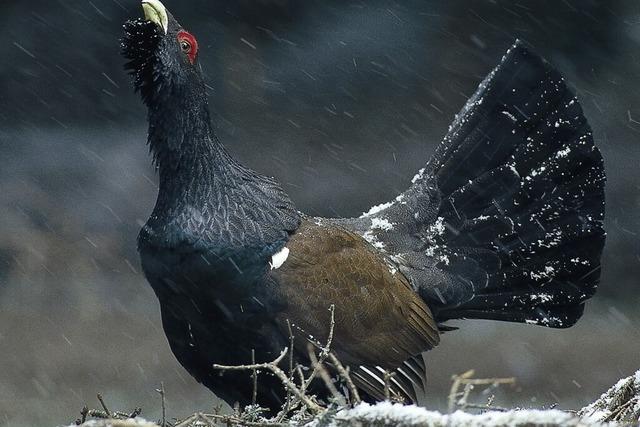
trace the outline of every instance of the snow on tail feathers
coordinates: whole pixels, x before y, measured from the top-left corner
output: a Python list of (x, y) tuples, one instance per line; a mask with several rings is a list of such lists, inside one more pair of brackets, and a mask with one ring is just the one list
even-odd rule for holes
[(429, 304), (439, 322), (457, 318), (476, 318), (523, 322), (559, 328), (572, 326), (582, 314), (584, 302), (594, 294), (600, 275), (600, 260), (605, 238), (603, 227), (605, 176), (602, 157), (593, 142), (591, 130), (576, 98), (557, 71), (517, 41), (485, 80), (457, 116), (432, 159), (412, 180), (412, 186), (393, 201), (373, 208), (353, 223), (363, 236), (388, 255), (391, 269), (400, 269)]

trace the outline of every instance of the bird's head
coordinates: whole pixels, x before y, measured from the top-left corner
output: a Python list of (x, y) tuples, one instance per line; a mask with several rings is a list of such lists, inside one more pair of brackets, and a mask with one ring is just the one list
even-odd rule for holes
[(125, 67), (133, 75), (135, 89), (140, 92), (145, 103), (149, 104), (151, 100), (164, 94), (170, 96), (173, 90), (189, 87), (196, 92), (204, 92), (204, 85), (200, 69), (198, 65), (198, 43), (195, 37), (183, 28), (159, 0), (142, 0), (142, 7), (145, 17), (127, 21), (124, 26), (125, 35), (122, 41), (122, 54), (128, 61)]

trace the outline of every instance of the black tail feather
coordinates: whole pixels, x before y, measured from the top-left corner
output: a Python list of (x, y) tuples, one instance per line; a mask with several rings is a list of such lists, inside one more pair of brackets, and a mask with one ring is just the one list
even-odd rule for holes
[(381, 248), (429, 304), (439, 324), (455, 318), (480, 318), (532, 323), (554, 327), (566, 327), (575, 323), (582, 313), (584, 302), (594, 294), (600, 275), (600, 258), (605, 238), (603, 227), (605, 174), (602, 157), (594, 144), (591, 131), (578, 101), (557, 71), (517, 41), (496, 69), (490, 73), (456, 118), (432, 159), (412, 180), (412, 186), (393, 201), (376, 207), (357, 219), (345, 223)]
[(457, 318), (477, 318), (531, 323), (553, 327), (567, 327), (575, 323), (582, 314), (585, 300), (593, 295), (599, 280), (600, 260), (605, 235), (603, 230), (605, 177), (602, 158), (593, 141), (591, 131), (576, 98), (567, 87), (559, 73), (520, 43), (516, 44), (484, 82), (459, 115), (427, 168), (428, 175), (434, 176), (443, 199), (438, 214), (446, 228), (436, 243), (441, 261), (437, 266), (444, 271), (440, 283), (426, 283), (420, 286), (423, 295), (434, 303), (436, 317), (439, 322)]

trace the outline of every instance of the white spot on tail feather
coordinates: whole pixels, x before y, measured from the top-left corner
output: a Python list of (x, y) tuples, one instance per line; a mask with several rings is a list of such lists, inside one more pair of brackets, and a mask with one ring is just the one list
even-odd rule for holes
[(384, 203), (371, 207), (369, 211), (361, 215), (360, 218), (371, 216), (376, 214), (385, 209), (386, 209), (394, 204), (394, 202), (386, 202), (388, 203)]
[(567, 157), (570, 153), (571, 152), (571, 148), (569, 147), (565, 147), (564, 149), (560, 150), (556, 153), (556, 158), (563, 158)]
[(269, 264), (272, 270), (280, 268), (284, 263), (287, 259), (290, 251), (287, 247), (283, 247), (280, 251), (271, 256), (271, 261)]
[(393, 229), (393, 224), (389, 221), (387, 219), (381, 218), (372, 218), (371, 225), (371, 229), (379, 229), (383, 230), (388, 231)]
[(421, 168), (416, 175), (412, 178), (411, 182), (412, 184), (415, 183), (420, 180), (424, 177), (425, 168)]

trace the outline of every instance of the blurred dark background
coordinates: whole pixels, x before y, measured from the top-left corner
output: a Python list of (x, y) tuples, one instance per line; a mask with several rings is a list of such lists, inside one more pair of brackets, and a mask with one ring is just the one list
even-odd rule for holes
[[(444, 409), (451, 375), (475, 367), (479, 376), (517, 376), (519, 386), (499, 394), (499, 404), (538, 407), (558, 402), (561, 408), (577, 408), (595, 398), (618, 379), (640, 368), (640, 241), (640, 177), (640, 5), (637, 0), (469, 0), (375, 1), (301, 0), (166, 0), (165, 4), (200, 41), (200, 56), (219, 135), (236, 157), (256, 170), (278, 177), (302, 211), (317, 215), (338, 216), (356, 215), (400, 192), (432, 153), (454, 115), (516, 37), (524, 39), (559, 68), (579, 95), (605, 159), (608, 173), (607, 240), (600, 291), (577, 326), (564, 331), (488, 322), (464, 322), (461, 331), (446, 334), (440, 347), (428, 354), (431, 385), (427, 407)], [(156, 178), (147, 154), (145, 109), (132, 92), (118, 52), (123, 20), (142, 15), (138, 0), (2, 0), (0, 10), (0, 425), (22, 426), (63, 424), (73, 421), (84, 404), (97, 407), (95, 393), (102, 392), (111, 406), (126, 409), (142, 404), (147, 418), (158, 418), (161, 403), (154, 388), (165, 382), (169, 415), (182, 417), (214, 406), (214, 397), (191, 379), (172, 357), (161, 330), (157, 301), (140, 272), (135, 245), (136, 234), (155, 202)]]

